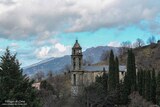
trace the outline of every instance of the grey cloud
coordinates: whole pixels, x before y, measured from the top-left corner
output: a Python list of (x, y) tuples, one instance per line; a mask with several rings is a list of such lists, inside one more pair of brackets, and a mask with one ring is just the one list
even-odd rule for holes
[(0, 0), (0, 4), (8, 5), (12, 5), (16, 3), (14, 0)]
[[(150, 0), (93, 0), (82, 1), (68, 0), (59, 1), (55, 0), (46, 0), (42, 1), (38, 0), (32, 1), (34, 0), (16, 0), (16, 2), (11, 9), (0, 14), (0, 37), (14, 39), (23, 39), (29, 37), (33, 37), (40, 38), (46, 31), (49, 33), (48, 38), (53, 36), (57, 33), (64, 32), (71, 32), (90, 31), (94, 31), (101, 28), (110, 28), (114, 27), (121, 28), (126, 27), (131, 25), (135, 25), (141, 27), (139, 23), (143, 20), (150, 21), (154, 20), (160, 12), (160, 1), (158, 0), (154, 1)], [(6, 3), (13, 2), (12, 0), (7, 0)]]

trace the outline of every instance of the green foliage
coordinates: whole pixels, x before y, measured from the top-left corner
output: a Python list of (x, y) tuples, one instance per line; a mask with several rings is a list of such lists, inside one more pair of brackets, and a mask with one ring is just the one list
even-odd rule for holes
[(115, 59), (115, 76), (116, 88), (119, 84), (119, 61), (117, 56)]
[(11, 54), (8, 48), (7, 47), (5, 54), (1, 57), (0, 74), (0, 105), (6, 101), (4, 100), (9, 100), (14, 101), (19, 100), (24, 101), (26, 102), (28, 107), (41, 107), (40, 101), (39, 100), (36, 95), (37, 93), (37, 91), (32, 87), (33, 81), (30, 81), (28, 77), (27, 79), (27, 76), (22, 74), (23, 72), (23, 71), (20, 67), (20, 65), (17, 59), (16, 60), (16, 55), (11, 55)]
[(96, 105), (107, 107), (111, 107), (110, 106), (112, 107), (116, 105), (123, 105), (128, 104), (129, 100), (128, 95), (126, 92), (126, 88), (125, 88), (124, 84), (119, 84), (116, 89), (111, 91), (107, 93), (106, 94), (106, 90), (105, 89), (102, 81), (103, 81), (105, 80), (101, 78), (105, 75), (102, 76), (101, 77), (97, 77), (96, 82), (92, 84), (88, 87), (85, 90), (85, 95), (87, 95), (83, 98), (87, 98), (86, 101)]
[(129, 100), (127, 90), (124, 84), (119, 84), (117, 87), (116, 91), (117, 90), (116, 96), (117, 94), (117, 104), (120, 105), (124, 105), (128, 104)]
[(145, 78), (146, 80), (145, 75), (146, 77), (146, 72), (144, 71), (142, 71), (142, 95), (145, 99), (145, 85), (146, 81)]
[(115, 71), (115, 64), (113, 51), (111, 49), (109, 60), (109, 70), (108, 83), (108, 90), (110, 91), (115, 90), (116, 86), (116, 82)]
[(160, 107), (160, 72), (158, 72), (157, 81), (157, 83), (156, 94), (157, 96), (157, 103)]
[(132, 53), (132, 48), (131, 50), (128, 50), (127, 66), (127, 73), (125, 77), (126, 79), (125, 78), (126, 83), (125, 81), (126, 85), (126, 87), (128, 91), (128, 95), (129, 94), (134, 91), (136, 91), (136, 73), (135, 58), (133, 51)]
[(150, 101), (151, 99), (151, 75), (150, 71), (146, 71), (145, 82), (146, 80), (145, 85), (145, 97), (147, 101)]
[(137, 74), (138, 84), (138, 91), (141, 96), (142, 96), (142, 91), (143, 93), (142, 89), (143, 91), (143, 71), (144, 70), (140, 69)]
[(40, 88), (43, 89), (50, 91), (52, 91), (54, 95), (55, 92), (54, 87), (49, 83), (45, 80), (43, 80), (42, 82), (41, 80)]
[(96, 78), (96, 82), (102, 85), (104, 90), (105, 90), (106, 94), (108, 91), (108, 75), (104, 72), (102, 76), (97, 76)]
[(153, 68), (152, 72), (151, 85), (151, 100), (155, 105), (156, 103), (156, 81), (155, 70)]

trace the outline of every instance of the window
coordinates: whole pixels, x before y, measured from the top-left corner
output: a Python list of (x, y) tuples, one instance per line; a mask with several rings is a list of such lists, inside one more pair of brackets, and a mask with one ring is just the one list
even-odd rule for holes
[(73, 74), (73, 85), (76, 85), (76, 74)]
[(75, 58), (73, 58), (73, 69), (75, 69), (76, 63), (75, 65), (76, 61), (75, 63)]
[(75, 54), (75, 49), (74, 52), (73, 54)]
[(81, 58), (79, 58), (79, 70), (81, 67)]

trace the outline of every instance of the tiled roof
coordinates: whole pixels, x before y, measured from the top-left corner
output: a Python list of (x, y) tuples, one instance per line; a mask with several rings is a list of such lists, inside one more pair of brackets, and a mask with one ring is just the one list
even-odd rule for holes
[[(109, 70), (109, 66), (107, 65), (103, 66), (84, 66), (83, 65), (82, 70), (87, 71), (92, 71), (90, 72), (95, 71), (103, 71), (104, 67), (106, 72), (107, 71)], [(120, 65), (119, 68), (120, 71), (126, 71), (126, 66)]]
[(77, 39), (73, 47), (74, 48), (81, 48), (80, 43), (79, 45), (78, 41)]

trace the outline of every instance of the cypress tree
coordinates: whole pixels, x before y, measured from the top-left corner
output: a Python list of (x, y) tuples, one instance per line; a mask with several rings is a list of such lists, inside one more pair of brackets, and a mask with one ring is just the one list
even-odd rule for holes
[(145, 97), (145, 92), (146, 86), (145, 88), (146, 84), (145, 86), (146, 79), (145, 81), (146, 77), (146, 73), (143, 69), (142, 71), (142, 95), (144, 99)]
[(1, 58), (1, 62), (0, 69), (1, 67), (0, 74), (0, 81), (1, 79), (0, 86), (0, 91), (4, 90), (2, 91), (4, 92), (0, 93), (0, 105), (6, 102), (4, 101), (7, 100), (15, 101), (17, 100), (24, 101), (26, 105), (27, 104), (26, 106), (31, 107), (41, 107), (40, 102), (36, 95), (36, 90), (32, 87), (33, 81), (30, 81), (27, 77), (27, 76), (22, 74), (23, 72), (23, 71), (20, 67), (20, 65), (17, 59), (16, 60), (16, 55), (11, 55), (9, 49), (7, 48), (5, 53)]
[(143, 72), (141, 70), (139, 78), (139, 92), (142, 97), (142, 91), (143, 87), (142, 89), (143, 85)]
[(128, 54), (127, 63), (127, 76), (126, 74), (127, 77), (126, 78), (128, 82), (127, 88), (128, 88), (129, 93), (127, 94), (130, 94), (133, 82), (132, 83), (133, 79), (132, 66), (132, 55), (131, 50), (128, 50)]
[(131, 48), (131, 52), (132, 60), (131, 58), (132, 62), (132, 70), (133, 84), (133, 91), (136, 91), (137, 89), (136, 75), (136, 67), (135, 60), (135, 56)]
[(157, 82), (156, 95), (157, 95), (156, 102), (157, 100), (157, 105), (160, 106), (160, 72), (158, 72), (157, 81)]
[(151, 75), (150, 71), (146, 71), (146, 76), (144, 77), (146, 77), (145, 81), (146, 79), (145, 88), (146, 86), (145, 91), (145, 96), (147, 101), (150, 101), (151, 99)]
[(156, 81), (155, 70), (153, 68), (152, 73), (151, 86), (151, 100), (155, 105), (156, 103)]
[(141, 96), (142, 96), (142, 91), (143, 83), (143, 79), (142, 75), (143, 73), (141, 68), (138, 72), (137, 77), (138, 81), (137, 79), (138, 83), (138, 86), (137, 84), (138, 88), (138, 91)]
[(115, 74), (116, 84), (116, 88), (119, 84), (119, 64), (118, 57), (116, 57), (115, 60)]
[(128, 51), (127, 66), (127, 73), (125, 77), (126, 77), (127, 84), (126, 82), (127, 85), (128, 93), (129, 94), (134, 91), (136, 91), (136, 72), (135, 59), (134, 52), (133, 54), (132, 49), (131, 49), (129, 50)]
[(112, 50), (111, 49), (109, 60), (109, 70), (108, 83), (108, 90), (110, 91), (114, 90), (116, 85), (115, 82), (115, 68), (114, 55)]
[(104, 72), (102, 76), (102, 84), (104, 89), (107, 94), (108, 90), (108, 75)]

